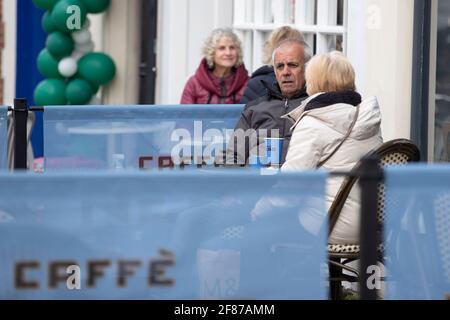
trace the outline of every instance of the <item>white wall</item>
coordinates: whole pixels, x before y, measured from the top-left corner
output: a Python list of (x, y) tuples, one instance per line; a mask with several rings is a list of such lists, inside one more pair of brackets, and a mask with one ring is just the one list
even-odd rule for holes
[(16, 4), (16, 0), (2, 0), (3, 19), (5, 26), (5, 33), (4, 37), (5, 41), (5, 46), (2, 53), (2, 64), (1, 68), (2, 72), (2, 77), (4, 81), (3, 94), (4, 99), (0, 103), (7, 105), (13, 105), (15, 96), (16, 86), (15, 87), (16, 79), (16, 12), (17, 8)]
[(103, 19), (103, 51), (111, 56), (115, 62), (117, 71), (115, 78), (103, 91), (103, 104), (137, 104), (139, 92), (139, 71), (140, 49), (140, 0), (112, 0), (109, 8), (105, 13)]
[(366, 10), (366, 5), (364, 0), (349, 0), (347, 5), (348, 9), (347, 16), (347, 37), (346, 54), (355, 69), (357, 90), (361, 91), (364, 86), (365, 72), (365, 51), (366, 36), (365, 32), (366, 18), (365, 14)]
[(103, 19), (105, 14), (103, 13), (99, 13), (101, 14), (89, 14), (89, 19), (91, 24), (89, 29), (92, 35), (92, 41), (94, 42), (95, 46), (95, 51), (103, 51), (103, 31), (104, 31), (103, 27), (104, 19)]
[[(92, 38), (93, 43), (94, 42), (95, 46), (94, 51), (104, 51), (103, 41), (104, 37), (104, 33), (103, 35), (104, 29), (103, 27), (104, 23), (104, 18), (105, 14), (103, 13), (99, 13), (101, 14), (89, 14), (90, 26), (89, 31), (91, 32)], [(104, 90), (99, 90), (99, 92), (95, 96), (101, 100), (99, 100), (101, 103), (102, 99), (102, 91)]]
[(205, 39), (212, 29), (219, 27), (232, 27), (232, 9), (233, 4), (231, 0), (160, 0), (158, 4), (160, 17), (158, 27), (159, 31), (158, 36), (158, 61), (157, 78), (158, 86), (157, 99), (156, 103), (165, 104), (178, 104), (180, 100), (182, 91), (187, 80), (195, 71), (200, 62), (201, 56), (201, 47)]
[[(388, 1), (384, 0), (349, 0), (349, 21), (348, 56), (356, 67), (358, 87), (363, 96), (376, 95), (379, 101), (382, 113), (382, 128), (384, 139), (389, 140), (402, 137), (410, 138), (412, 63), (414, 2), (401, 0)], [(356, 1), (360, 3), (351, 3)]]

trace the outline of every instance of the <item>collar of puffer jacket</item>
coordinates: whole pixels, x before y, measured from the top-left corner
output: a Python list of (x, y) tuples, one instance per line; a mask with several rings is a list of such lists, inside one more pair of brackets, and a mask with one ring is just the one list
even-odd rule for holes
[(339, 92), (327, 92), (329, 93), (320, 92), (313, 95), (304, 100), (299, 106), (287, 114), (282, 117), (290, 120), (294, 125), (297, 121), (305, 111), (307, 111), (320, 108), (339, 103), (343, 103), (355, 106), (359, 105), (361, 102), (361, 95), (354, 91), (341, 91)]
[[(305, 115), (309, 115), (321, 122), (323, 124), (344, 135), (347, 133), (350, 126), (353, 121), (356, 109), (351, 103), (335, 103), (325, 107), (312, 109), (305, 111), (305, 107), (312, 101), (323, 93), (319, 93), (308, 98), (298, 107), (282, 117), (287, 119), (293, 123), (292, 131)], [(378, 102), (376, 96), (372, 96), (364, 99), (359, 105), (359, 115), (351, 134), (351, 138), (358, 140), (364, 140), (379, 133), (381, 120), (381, 114)]]
[(314, 98), (308, 101), (306, 105), (304, 110), (306, 111), (323, 107), (339, 103), (343, 103), (355, 106), (359, 105), (361, 102), (361, 95), (354, 91), (339, 91), (337, 92), (330, 92), (324, 93), (314, 96)]

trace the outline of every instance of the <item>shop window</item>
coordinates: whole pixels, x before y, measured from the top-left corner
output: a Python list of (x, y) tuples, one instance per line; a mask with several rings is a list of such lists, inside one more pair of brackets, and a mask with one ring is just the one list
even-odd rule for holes
[(450, 2), (446, 1), (438, 1), (437, 37), (436, 66), (435, 119), (435, 128), (434, 161), (439, 162), (450, 162), (450, 73)]
[(346, 12), (347, 0), (234, 0), (234, 8), (233, 27), (243, 41), (244, 49), (244, 60), (248, 70), (254, 70), (262, 65), (262, 48), (271, 31), (283, 25), (289, 25), (303, 32), (305, 39), (312, 49), (313, 53), (321, 53), (336, 50), (345, 52), (346, 38)]

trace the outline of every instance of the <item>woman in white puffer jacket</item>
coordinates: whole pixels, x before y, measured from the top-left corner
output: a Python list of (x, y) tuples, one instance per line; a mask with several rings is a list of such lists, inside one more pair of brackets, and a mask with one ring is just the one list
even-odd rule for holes
[[(285, 116), (292, 121), (293, 125), (291, 129), (293, 133), (286, 158), (286, 162), (282, 165), (282, 170), (302, 170), (314, 168), (320, 166), (329, 171), (344, 171), (352, 169), (357, 162), (367, 153), (382, 144), (382, 139), (380, 127), (381, 117), (379, 106), (376, 97), (371, 97), (361, 101), (361, 97), (355, 90), (355, 74), (352, 66), (342, 53), (336, 51), (313, 57), (307, 65), (305, 74), (308, 97), (300, 106)], [(350, 193), (332, 233), (329, 239), (329, 243), (336, 244), (359, 244), (360, 202), (359, 187), (355, 185)], [(343, 181), (344, 177), (330, 177), (327, 182), (326, 202), (328, 210)], [(306, 211), (299, 218), (301, 223), (316, 223), (317, 227), (309, 227), (317, 230), (326, 218), (313, 210), (310, 212)], [(328, 158), (343, 140), (342, 144), (330, 158)], [(349, 136), (345, 138), (349, 131)]]

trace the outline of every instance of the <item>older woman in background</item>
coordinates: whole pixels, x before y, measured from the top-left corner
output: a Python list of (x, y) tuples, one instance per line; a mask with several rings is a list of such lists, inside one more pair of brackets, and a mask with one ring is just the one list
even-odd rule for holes
[(239, 103), (249, 78), (248, 73), (243, 63), (243, 56), (240, 39), (229, 29), (223, 29), (219, 28), (214, 30), (206, 40), (202, 51), (204, 56), (195, 74), (187, 82), (184, 89), (181, 100), (181, 104), (234, 104)]

